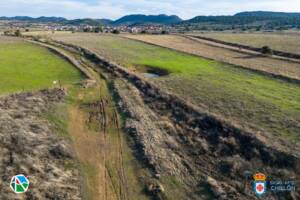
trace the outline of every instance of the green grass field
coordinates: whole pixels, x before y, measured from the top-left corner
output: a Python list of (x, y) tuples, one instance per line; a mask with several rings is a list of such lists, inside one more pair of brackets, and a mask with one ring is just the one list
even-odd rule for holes
[(165, 69), (172, 73), (168, 76), (152, 79), (153, 82), (206, 109), (242, 126), (250, 127), (256, 130), (261, 130), (281, 137), (290, 139), (299, 142), (300, 138), (299, 134), (300, 130), (300, 87), (299, 85), (268, 77), (246, 70), (234, 67), (226, 64), (189, 55), (127, 39), (113, 36), (104, 36), (77, 34), (66, 36), (60, 36), (56, 38), (61, 40), (90, 48), (105, 57), (121, 64), (129, 68), (133, 68), (136, 66), (150, 66)]
[(273, 49), (287, 52), (296, 53), (300, 54), (300, 33), (245, 33), (241, 34), (225, 33), (206, 33), (208, 34), (200, 35), (207, 37), (229, 42), (241, 44), (248, 45), (256, 47), (269, 46)]
[(14, 92), (27, 91), (35, 90), (52, 87), (53, 85), (53, 81), (60, 81), (63, 85), (77, 82), (81, 80), (81, 73), (69, 63), (58, 56), (50, 52), (48, 49), (16, 39), (4, 38), (0, 38), (0, 94), (6, 94)]

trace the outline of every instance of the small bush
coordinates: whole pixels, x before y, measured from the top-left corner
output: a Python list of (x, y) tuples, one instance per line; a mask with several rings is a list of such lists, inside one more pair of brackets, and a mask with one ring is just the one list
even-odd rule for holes
[(4, 35), (7, 36), (11, 35), (11, 31), (4, 31)]
[(15, 36), (20, 37), (21, 35), (21, 31), (20, 30), (16, 30), (15, 32)]
[(167, 34), (169, 33), (165, 30), (163, 30), (162, 29), (161, 34)]
[(146, 34), (148, 32), (146, 30), (142, 30), (141, 33), (142, 34)]
[(120, 32), (120, 31), (116, 29), (111, 32), (114, 34), (119, 34)]
[(39, 41), (43, 38), (41, 36), (37, 35), (38, 36), (34, 36), (32, 37), (34, 41)]
[(83, 30), (83, 32), (91, 32), (91, 29), (87, 27), (86, 26)]
[(98, 33), (103, 32), (103, 28), (101, 27), (96, 27), (94, 30), (95, 33)]
[(268, 46), (263, 46), (261, 50), (262, 53), (265, 54), (273, 54), (273, 53), (272, 49)]

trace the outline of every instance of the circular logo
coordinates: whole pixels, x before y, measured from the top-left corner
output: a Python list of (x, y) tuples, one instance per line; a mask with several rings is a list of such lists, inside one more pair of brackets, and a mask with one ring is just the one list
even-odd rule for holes
[(10, 185), (11, 189), (16, 193), (24, 193), (28, 190), (29, 186), (29, 180), (22, 174), (14, 176), (13, 176), (11, 180)]

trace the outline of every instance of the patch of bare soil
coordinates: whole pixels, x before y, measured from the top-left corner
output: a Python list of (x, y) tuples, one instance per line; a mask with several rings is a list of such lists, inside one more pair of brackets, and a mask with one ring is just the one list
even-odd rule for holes
[(107, 172), (105, 165), (105, 154), (103, 146), (106, 146), (103, 135), (88, 129), (86, 125), (86, 118), (85, 114), (77, 107), (73, 107), (69, 109), (70, 118), (69, 125), (69, 132), (71, 136), (77, 156), (83, 166), (83, 170), (88, 174), (85, 181), (87, 186), (86, 193), (86, 197), (89, 199), (93, 199), (114, 200), (118, 198), (112, 189), (111, 182), (108, 177)]
[(243, 67), (273, 74), (294, 79), (300, 79), (300, 64), (298, 63), (281, 60), (263, 56), (259, 55), (249, 55), (248, 53), (238, 52), (233, 50), (211, 45), (206, 42), (199, 39), (192, 40), (181, 36), (171, 35), (126, 35), (127, 38), (129, 38), (149, 43), (173, 49), (184, 52), (227, 63)]
[(21, 38), (16, 37), (12, 37), (0, 35), (0, 44), (9, 44), (19, 42), (24, 40)]
[[(84, 175), (86, 188), (85, 189), (85, 195), (87, 199), (102, 200), (110, 200), (127, 199), (127, 194), (123, 187), (127, 186), (124, 182), (124, 175), (118, 178), (116, 183), (111, 174), (112, 173), (109, 168), (110, 163), (114, 162), (112, 167), (118, 169), (120, 173), (124, 173), (124, 169), (120, 160), (122, 156), (120, 147), (115, 145), (111, 140), (112, 140), (107, 130), (115, 123), (115, 118), (111, 119), (109, 115), (106, 113), (109, 108), (108, 101), (100, 97), (99, 101), (92, 102), (92, 103), (70, 106), (69, 111), (69, 132), (78, 158), (81, 163)], [(87, 94), (79, 92), (78, 98), (83, 98)]]
[[(72, 200), (81, 199), (80, 188), (80, 183), (79, 172), (73, 167), (68, 167), (77, 165), (73, 160), (73, 153), (69, 150), (71, 149), (68, 143), (58, 137), (53, 131), (51, 126), (42, 116), (52, 104), (62, 101), (65, 95), (64, 91), (57, 89), (45, 90), (35, 93), (28, 93), (18, 94), (0, 98), (0, 199), (50, 199), (63, 200), (67, 199)], [(30, 187), (28, 192), (22, 195), (18, 195), (13, 192), (9, 186), (11, 177), (18, 174), (23, 174), (29, 178), (30, 183)]]

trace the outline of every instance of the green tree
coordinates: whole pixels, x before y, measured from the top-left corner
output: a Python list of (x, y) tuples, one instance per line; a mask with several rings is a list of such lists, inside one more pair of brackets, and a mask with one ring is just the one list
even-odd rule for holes
[(103, 30), (102, 26), (98, 26), (100, 27), (96, 27), (94, 31), (96, 33), (100, 33), (101, 32), (102, 34)]
[(261, 50), (262, 53), (265, 54), (273, 54), (273, 53), (272, 49), (268, 46), (263, 46)]
[(5, 31), (4, 30), (4, 35), (7, 36), (11, 34), (11, 31), (7, 31), (9, 30)]
[(83, 29), (83, 32), (90, 32), (91, 31), (90, 28), (86, 27)]
[(167, 34), (169, 33), (165, 30), (163, 30), (162, 29), (161, 34)]
[(114, 34), (119, 34), (121, 32), (119, 30), (115, 29), (111, 32)]
[(260, 26), (256, 27), (256, 31), (260, 31), (262, 28), (263, 27)]
[(20, 37), (21, 35), (21, 31), (19, 29), (15, 31), (15, 36)]

